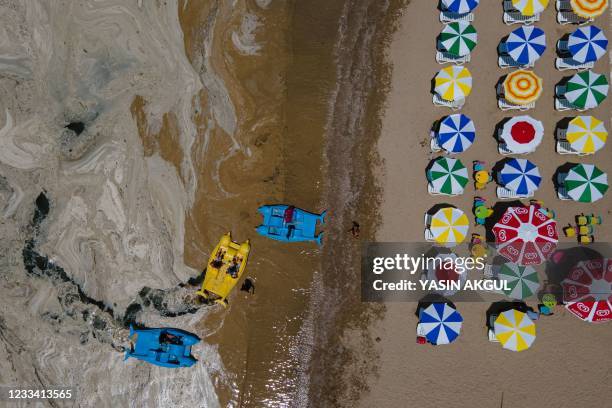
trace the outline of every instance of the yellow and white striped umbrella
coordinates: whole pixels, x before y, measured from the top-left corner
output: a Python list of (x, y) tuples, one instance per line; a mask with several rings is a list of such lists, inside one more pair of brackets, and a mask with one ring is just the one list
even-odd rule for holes
[(549, 0), (512, 0), (513, 7), (519, 11), (523, 15), (528, 16), (532, 16), (540, 13), (544, 11), (548, 5)]
[(573, 12), (579, 16), (585, 18), (589, 19), (598, 17), (604, 13), (608, 6), (608, 0), (571, 0), (570, 3)]
[(469, 228), (469, 220), (463, 211), (457, 208), (451, 207), (446, 207), (439, 210), (432, 216), (429, 228), (436, 242), (443, 244), (452, 244), (461, 243), (467, 235)]
[(523, 70), (517, 70), (507, 75), (507, 76), (503, 83), (504, 93), (505, 99), (512, 103), (519, 105), (525, 105), (536, 101), (540, 96), (542, 92), (542, 79), (531, 71)]
[(494, 330), (495, 336), (500, 342), (505, 349), (516, 351), (523, 351), (529, 348), (535, 340), (536, 336), (536, 327), (533, 321), (524, 313), (514, 309), (500, 313), (494, 322)]
[(577, 116), (569, 122), (566, 134), (566, 138), (573, 150), (582, 153), (593, 153), (599, 150), (605, 145), (608, 135), (608, 133), (602, 121), (592, 116)]
[(434, 90), (443, 100), (452, 101), (463, 99), (470, 94), (472, 87), (472, 76), (470, 72), (467, 68), (460, 66), (453, 65), (440, 70), (435, 77), (435, 86)]

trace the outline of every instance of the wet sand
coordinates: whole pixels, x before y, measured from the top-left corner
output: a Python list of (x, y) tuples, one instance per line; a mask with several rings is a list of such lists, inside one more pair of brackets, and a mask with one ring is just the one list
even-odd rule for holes
[[(394, 407), (408, 404), (423, 407), (478, 407), (552, 406), (561, 407), (606, 405), (612, 396), (609, 388), (599, 386), (601, 380), (609, 377), (609, 370), (600, 362), (612, 357), (608, 345), (612, 338), (610, 326), (584, 323), (559, 307), (554, 316), (542, 318), (538, 323), (538, 337), (532, 349), (522, 353), (512, 353), (487, 340), (484, 326), (485, 312), (489, 305), (484, 303), (459, 303), (458, 307), (465, 320), (461, 336), (453, 345), (441, 347), (422, 346), (415, 343), (416, 303), (387, 303), (384, 318), (371, 326), (373, 335), (382, 338), (376, 349), (380, 354), (378, 374), (369, 377), (370, 392), (362, 399), (360, 406)], [(413, 1), (405, 8), (399, 27), (388, 50), (388, 59), (393, 71), (378, 149), (383, 162), (381, 167), (383, 195), (381, 210), (382, 221), (376, 233), (376, 241), (418, 242), (423, 239), (422, 214), (436, 203), (449, 202), (470, 213), (475, 190), (469, 185), (464, 195), (455, 198), (433, 197), (427, 194), (425, 169), (432, 155), (429, 149), (429, 131), (434, 121), (452, 112), (448, 109), (432, 106), (430, 90), (431, 79), (442, 66), (435, 62), (435, 39), (442, 27), (433, 1)], [(592, 205), (558, 201), (551, 180), (557, 167), (569, 161), (595, 164), (612, 175), (611, 143), (591, 157), (561, 156), (555, 153), (554, 129), (557, 121), (576, 112), (555, 112), (553, 106), (553, 86), (572, 71), (561, 72), (554, 70), (555, 42), (564, 34), (576, 28), (555, 23), (554, 4), (550, 4), (537, 25), (546, 32), (548, 49), (533, 69), (544, 80), (544, 91), (535, 108), (527, 113), (542, 121), (545, 127), (544, 140), (535, 153), (524, 157), (539, 165), (544, 180), (535, 197), (556, 211), (560, 228), (573, 220), (574, 215), (583, 212), (601, 214), (605, 220), (604, 226), (596, 230), (596, 240), (611, 242), (612, 232), (608, 227), (611, 207), (610, 194)], [(509, 71), (497, 67), (496, 48), (500, 39), (517, 26), (505, 26), (502, 21), (501, 1), (483, 1), (476, 11), (474, 25), (478, 31), (479, 41), (468, 66), (474, 78), (473, 90), (461, 112), (471, 117), (476, 123), (477, 139), (472, 148), (458, 156), (468, 168), (473, 160), (485, 160), (491, 166), (503, 157), (497, 153), (497, 144), (493, 137), (495, 124), (513, 113), (502, 113), (496, 106), (495, 86), (499, 78)], [(587, 112), (605, 121), (609, 130), (610, 102), (609, 98), (600, 107)], [(490, 184), (484, 192), (477, 192), (492, 204), (496, 201), (494, 184)], [(595, 72), (610, 73), (609, 60), (605, 57), (595, 65)], [(609, 15), (597, 18), (595, 25), (609, 28)], [(484, 233), (483, 227), (471, 227), (470, 232)]]

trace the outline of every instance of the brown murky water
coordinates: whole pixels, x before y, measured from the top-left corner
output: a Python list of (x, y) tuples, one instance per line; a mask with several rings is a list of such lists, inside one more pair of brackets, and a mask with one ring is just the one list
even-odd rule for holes
[[(226, 371), (217, 374), (216, 385), (222, 406), (307, 406), (314, 399), (322, 406), (350, 400), (364, 387), (358, 377), (359, 370), (371, 370), (373, 365), (354, 361), (342, 339), (345, 329), (356, 331), (358, 339), (364, 336), (362, 328), (376, 311), (359, 303), (358, 244), (346, 231), (353, 218), (361, 222), (365, 240), (374, 229), (376, 195), (368, 164), (375, 159), (370, 153), (378, 131), (377, 110), (384, 92), (385, 72), (380, 60), (394, 5), (378, 0), (348, 0), (272, 1), (263, 9), (253, 0), (238, 1), (234, 7), (221, 1), (188, 1), (178, 6), (186, 52), (195, 70), (204, 78), (212, 69), (224, 84), (236, 114), (233, 133), (215, 109), (220, 97), (202, 92), (193, 102), (197, 130), (192, 157), (198, 172), (196, 197), (186, 223), (185, 256), (188, 265), (201, 269), (221, 234), (230, 230), (236, 240), (252, 239), (252, 251), (246, 274), (256, 280), (256, 295), (237, 292), (231, 296), (228, 310), (216, 309), (200, 323), (200, 333), (210, 333), (204, 341), (217, 345)], [(285, 245), (256, 235), (254, 229), (261, 222), (256, 207), (269, 203), (289, 203), (317, 212), (329, 205), (329, 217), (323, 250), (312, 244)], [(174, 114), (166, 113), (160, 130), (149, 130), (143, 111), (148, 101), (138, 97), (131, 106), (147, 156), (157, 152), (180, 170), (182, 157)], [(255, 14), (262, 24), (256, 31), (256, 41), (264, 47), (253, 55), (244, 55), (232, 45), (232, 35), (246, 14)], [(363, 338), (363, 347), (368, 347), (372, 339)]]

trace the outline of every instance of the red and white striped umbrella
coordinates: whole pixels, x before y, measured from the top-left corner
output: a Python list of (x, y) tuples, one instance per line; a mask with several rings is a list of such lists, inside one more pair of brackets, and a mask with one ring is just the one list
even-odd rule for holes
[(497, 249), (500, 254), (509, 260), (520, 265), (537, 265), (543, 263), (557, 247), (558, 235), (555, 221), (535, 206), (531, 205), (524, 207), (509, 207), (493, 228)]
[(563, 301), (569, 311), (584, 321), (593, 322), (603, 322), (612, 320), (612, 259), (605, 258), (579, 262), (562, 282), (561, 285), (563, 289)]

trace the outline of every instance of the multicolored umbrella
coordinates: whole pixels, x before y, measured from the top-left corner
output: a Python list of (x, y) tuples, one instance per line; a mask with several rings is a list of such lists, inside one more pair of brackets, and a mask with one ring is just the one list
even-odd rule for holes
[(512, 4), (514, 8), (518, 10), (522, 15), (527, 16), (532, 16), (540, 13), (544, 11), (548, 5), (549, 0), (512, 0)]
[(454, 101), (464, 99), (470, 94), (472, 87), (472, 76), (469, 70), (465, 67), (453, 65), (442, 69), (435, 75), (435, 86), (434, 91), (443, 99), (449, 101)]
[(612, 259), (605, 258), (579, 262), (570, 272), (566, 278), (562, 281), (561, 285), (563, 289), (563, 301), (567, 309), (572, 313), (581, 319), (590, 322), (603, 322), (612, 320)]
[(501, 267), (498, 273), (498, 279), (501, 281), (505, 281), (508, 289), (503, 292), (509, 297), (513, 299), (522, 300), (534, 295), (539, 289), (540, 283), (538, 275), (535, 269), (530, 266), (522, 266), (512, 263), (504, 263)]
[(459, 336), (463, 320), (462, 316), (458, 313), (456, 309), (445, 303), (433, 303), (419, 313), (419, 322), (424, 331), (425, 336), (428, 341), (435, 345), (448, 344), (452, 342)]
[(468, 149), (474, 141), (476, 135), (474, 122), (467, 115), (461, 114), (453, 114), (445, 117), (440, 123), (439, 129), (436, 135), (438, 143), (441, 147), (450, 153), (461, 153)]
[(568, 48), (573, 60), (580, 63), (594, 62), (601, 58), (606, 52), (608, 44), (608, 41), (605, 35), (601, 29), (595, 26), (587, 26), (585, 27), (580, 27), (570, 34), (568, 40)]
[(503, 83), (504, 93), (504, 97), (510, 102), (519, 105), (525, 105), (537, 100), (541, 94), (542, 90), (542, 79), (531, 71), (523, 70), (517, 70), (507, 75), (507, 76)]
[(531, 26), (522, 26), (512, 31), (505, 42), (507, 51), (511, 58), (516, 62), (523, 65), (531, 64), (540, 58), (546, 49), (546, 37), (544, 31), (539, 28)]
[(462, 14), (468, 13), (474, 10), (479, 4), (479, 0), (442, 0), (442, 4), (445, 9), (451, 12)]
[(544, 262), (556, 248), (558, 240), (557, 225), (555, 220), (547, 216), (534, 205), (523, 207), (509, 207), (492, 229), (494, 235), (498, 253), (512, 262), (522, 265), (538, 265)]
[(504, 165), (499, 174), (501, 183), (508, 189), (515, 192), (520, 195), (527, 195), (533, 193), (538, 189), (542, 179), (538, 167), (527, 159), (509, 159)]
[(529, 153), (534, 151), (540, 144), (543, 138), (544, 132), (544, 127), (541, 121), (535, 119), (527, 115), (521, 115), (513, 117), (503, 125), (502, 131), (500, 137), (510, 151), (517, 154)]
[[(428, 262), (427, 277), (426, 275), (428, 281), (444, 281), (448, 282), (451, 281), (464, 283), (467, 279), (467, 273), (461, 273), (457, 271), (457, 265), (456, 263), (457, 255), (453, 253), (441, 253), (432, 259), (432, 262)], [(443, 296), (451, 296), (458, 291), (450, 288), (442, 291), (437, 291), (437, 293)]]
[(433, 163), (431, 167), (428, 171), (428, 179), (433, 188), (443, 194), (453, 195), (462, 194), (469, 180), (468, 170), (462, 163), (460, 160), (451, 158), (439, 157)]
[(440, 41), (443, 48), (448, 52), (453, 55), (460, 57), (466, 56), (473, 50), (477, 43), (477, 32), (473, 25), (466, 22), (461, 21), (459, 22), (455, 22), (445, 25), (440, 35)]
[(608, 182), (607, 173), (603, 172), (597, 167), (591, 164), (578, 164), (570, 169), (563, 182), (567, 194), (572, 200), (580, 202), (590, 203), (601, 199), (608, 189)]
[(607, 78), (603, 75), (595, 73), (592, 71), (584, 71), (576, 74), (571, 77), (566, 85), (565, 98), (573, 105), (580, 109), (589, 109), (597, 107), (607, 96), (609, 87)]
[(495, 336), (500, 342), (505, 349), (519, 352), (527, 349), (534, 343), (536, 336), (536, 327), (533, 321), (524, 313), (514, 309), (500, 313), (494, 322), (494, 330)]
[(608, 0), (571, 0), (570, 3), (572, 9), (574, 13), (581, 17), (588, 19), (595, 18), (603, 14), (603, 12), (607, 9), (608, 5)]
[(435, 241), (441, 244), (457, 244), (463, 242), (467, 235), (469, 228), (469, 220), (465, 213), (460, 209), (452, 207), (446, 207), (441, 209), (440, 209), (432, 216), (429, 228), (433, 236)]
[(601, 149), (607, 141), (608, 133), (602, 121), (592, 116), (577, 116), (569, 122), (565, 137), (570, 144), (572, 149), (580, 153), (593, 153)]

